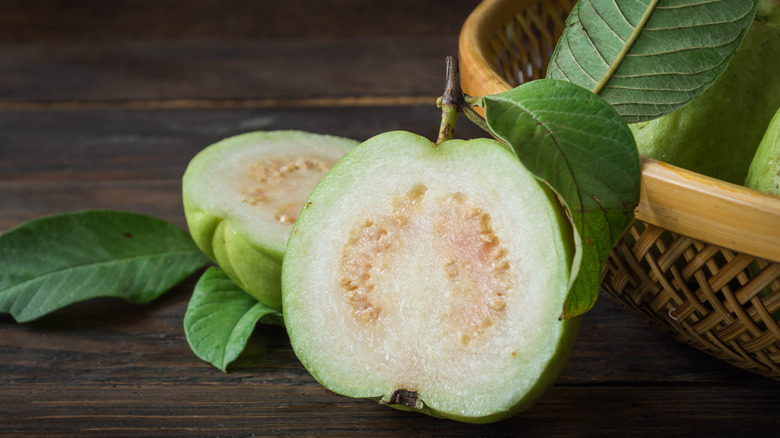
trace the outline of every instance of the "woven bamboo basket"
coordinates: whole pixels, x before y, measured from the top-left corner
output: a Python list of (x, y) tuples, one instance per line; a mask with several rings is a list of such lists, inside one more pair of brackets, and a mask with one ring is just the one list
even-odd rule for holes
[[(635, 212), (635, 221), (614, 248), (602, 276), (602, 291), (625, 307), (670, 333), (677, 339), (741, 368), (775, 379), (780, 381), (780, 327), (773, 317), (780, 317), (780, 199), (641, 156), (642, 173), (640, 202)], [(464, 23), (459, 43), (462, 88), (468, 95), (479, 96), (502, 92), (527, 81), (544, 77), (546, 67), (574, 0), (484, 0)]]

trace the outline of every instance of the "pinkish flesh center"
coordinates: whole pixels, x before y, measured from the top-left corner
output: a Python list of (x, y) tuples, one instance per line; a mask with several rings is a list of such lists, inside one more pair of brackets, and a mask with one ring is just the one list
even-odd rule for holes
[[(442, 299), (443, 318), (452, 331), (459, 334), (459, 341), (465, 346), (489, 329), (506, 308), (507, 293), (513, 284), (507, 250), (495, 233), (491, 217), (484, 209), (461, 193), (454, 193), (435, 200), (425, 200), (427, 188), (419, 184), (405, 194), (394, 199), (391, 212), (366, 218), (355, 226), (342, 253), (339, 281), (343, 289), (343, 295), (353, 318), (366, 323), (382, 321), (384, 296), (382, 275), (393, 271), (392, 266), (412, 258), (409, 247), (417, 239), (431, 239), (425, 244), (432, 248), (433, 260), (425, 260), (422, 270), (424, 277), (442, 279), (431, 283), (443, 285), (444, 291), (426, 290), (432, 300)], [(426, 283), (426, 278), (416, 278), (408, 282)]]

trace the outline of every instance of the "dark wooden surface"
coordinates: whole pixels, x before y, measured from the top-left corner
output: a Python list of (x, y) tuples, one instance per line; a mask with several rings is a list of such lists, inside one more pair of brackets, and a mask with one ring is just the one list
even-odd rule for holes
[[(440, 117), (434, 102), (443, 89), (444, 57), (457, 52), (457, 32), (476, 1), (443, 2), (350, 0), (332, 1), (102, 1), (11, 0), (0, 3), (0, 231), (45, 214), (92, 208), (114, 208), (156, 215), (185, 227), (180, 198), (180, 178), (189, 159), (202, 148), (221, 138), (251, 130), (299, 129), (363, 139), (387, 130), (404, 129), (434, 138)], [(507, 421), (478, 427), (392, 410), (370, 401), (349, 399), (328, 392), (311, 378), (295, 357), (282, 328), (260, 327), (239, 361), (225, 374), (194, 357), (186, 343), (181, 322), (196, 275), (148, 306), (133, 306), (117, 300), (99, 299), (74, 305), (31, 323), (17, 325), (9, 315), (0, 315), (0, 434), (22, 435), (137, 436), (366, 435), (486, 436), (776, 436), (780, 431), (780, 383), (734, 368), (674, 340), (604, 297), (586, 317), (570, 362), (555, 386), (529, 411)], [(458, 138), (485, 136), (464, 118), (458, 128)]]

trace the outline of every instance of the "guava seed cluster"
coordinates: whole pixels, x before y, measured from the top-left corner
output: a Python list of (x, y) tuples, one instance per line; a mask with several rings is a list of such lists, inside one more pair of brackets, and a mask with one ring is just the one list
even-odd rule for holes
[[(418, 183), (406, 193), (393, 199), (390, 210), (364, 219), (354, 227), (342, 253), (339, 282), (343, 287), (343, 295), (353, 318), (372, 324), (382, 324), (383, 317), (396, 318), (395, 300), (385, 283), (392, 283), (399, 271), (410, 271), (415, 260), (409, 258), (410, 253), (430, 258), (426, 275), (438, 277), (432, 283), (444, 285), (441, 292), (432, 289), (430, 293), (442, 293), (440, 304), (446, 307), (446, 336), (457, 336), (458, 341), (465, 346), (491, 327), (506, 306), (506, 294), (513, 285), (507, 249), (501, 243), (492, 226), (491, 217), (478, 203), (461, 193), (454, 193), (438, 198), (426, 197), (427, 187)], [(385, 315), (386, 308), (391, 314)]]
[(253, 206), (258, 206), (261, 214), (271, 213), (276, 221), (292, 225), (296, 220), (303, 203), (311, 190), (322, 177), (334, 164), (333, 160), (324, 157), (306, 156), (308, 157), (268, 158), (264, 159), (252, 165), (249, 169), (248, 175), (249, 183), (240, 190), (244, 195), (243, 202)]

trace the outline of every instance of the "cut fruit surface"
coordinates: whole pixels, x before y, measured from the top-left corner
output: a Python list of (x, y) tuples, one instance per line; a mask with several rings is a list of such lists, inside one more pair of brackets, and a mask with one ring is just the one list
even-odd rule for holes
[(283, 266), (283, 303), (285, 322), (295, 352), (314, 377), (329, 389), (346, 396), (376, 399), (393, 406), (471, 422), (493, 421), (528, 408), (563, 368), (576, 335), (579, 319), (559, 321), (567, 291), (572, 258), (571, 229), (555, 197), (524, 168), (511, 151), (492, 139), (452, 140), (436, 145), (422, 137), (404, 132), (391, 132), (374, 137), (346, 155), (321, 182), (308, 199), (290, 238)]
[(281, 306), (280, 287), (281, 261), (290, 231), (304, 202), (318, 181), (347, 151), (359, 143), (353, 140), (298, 131), (251, 132), (222, 140), (201, 151), (189, 164), (183, 178), (183, 200), (188, 227), (197, 245), (213, 260), (243, 289), (265, 304), (280, 310)]

